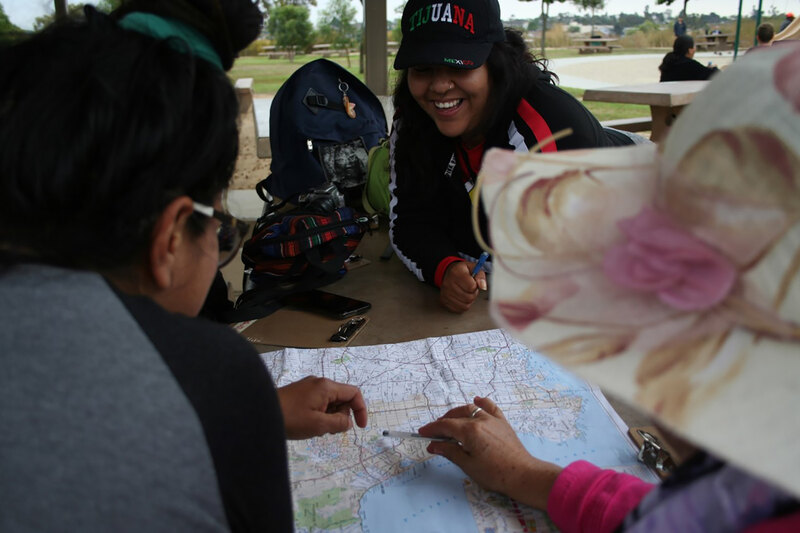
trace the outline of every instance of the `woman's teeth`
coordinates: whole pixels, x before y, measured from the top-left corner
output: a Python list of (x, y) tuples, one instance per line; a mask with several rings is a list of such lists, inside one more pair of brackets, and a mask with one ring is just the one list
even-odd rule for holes
[(447, 109), (452, 108), (456, 106), (461, 103), (462, 99), (458, 99), (456, 100), (452, 100), (444, 102), (434, 102), (434, 106), (438, 109)]

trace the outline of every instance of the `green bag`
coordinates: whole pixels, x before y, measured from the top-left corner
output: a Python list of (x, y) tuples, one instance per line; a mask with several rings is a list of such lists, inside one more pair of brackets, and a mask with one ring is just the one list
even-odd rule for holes
[(365, 185), (362, 194), (362, 203), (365, 210), (370, 214), (377, 214), (385, 216), (389, 214), (390, 195), (389, 190), (390, 172), (389, 149), (389, 143), (387, 139), (383, 139), (379, 144), (371, 148), (368, 155), (367, 176)]

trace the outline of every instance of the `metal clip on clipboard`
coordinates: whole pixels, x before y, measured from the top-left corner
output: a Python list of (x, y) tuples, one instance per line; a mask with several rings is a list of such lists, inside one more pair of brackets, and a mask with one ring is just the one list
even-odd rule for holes
[(356, 317), (350, 319), (344, 323), (338, 328), (337, 332), (332, 335), (329, 340), (332, 342), (346, 342), (354, 336), (363, 326), (366, 322), (366, 318), (362, 316)]
[(668, 474), (675, 468), (675, 464), (669, 452), (665, 449), (660, 440), (649, 432), (638, 428), (634, 430), (642, 440), (639, 451), (637, 456), (638, 460), (653, 469), (660, 477), (664, 477)]

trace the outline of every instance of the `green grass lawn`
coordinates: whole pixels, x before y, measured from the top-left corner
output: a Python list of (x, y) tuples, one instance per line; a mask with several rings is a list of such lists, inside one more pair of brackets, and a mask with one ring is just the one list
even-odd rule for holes
[[(257, 95), (274, 95), (286, 79), (294, 72), (304, 64), (320, 57), (316, 55), (298, 55), (292, 63), (287, 59), (269, 59), (260, 56), (250, 57), (242, 57), (237, 59), (229, 74), (232, 80), (240, 78), (254, 78), (254, 90)], [(597, 102), (585, 102), (584, 104), (595, 116), (599, 121), (614, 119), (642, 116), (649, 116), (650, 112), (648, 107), (643, 105), (620, 104)], [(341, 57), (333, 57), (329, 59), (338, 63), (363, 81), (365, 76), (359, 72), (359, 59), (357, 54), (351, 54), (350, 59), (350, 67), (347, 66), (347, 58)], [(575, 49), (547, 49), (548, 58), (572, 57), (579, 55)], [(565, 87), (561, 87), (581, 101), (585, 90)], [(389, 58), (389, 88), (393, 87), (395, 78), (395, 72), (392, 68), (392, 59)], [(624, 53), (651, 53), (655, 50), (629, 51)]]

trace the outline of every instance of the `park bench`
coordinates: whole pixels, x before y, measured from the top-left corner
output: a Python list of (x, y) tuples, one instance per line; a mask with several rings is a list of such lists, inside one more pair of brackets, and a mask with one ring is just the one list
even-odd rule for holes
[(611, 53), (613, 49), (612, 46), (580, 46), (579, 49), (579, 54), (586, 54), (607, 53)]
[(254, 98), (253, 78), (240, 78), (235, 81), (234, 85), (239, 103), (239, 121), (241, 126), (242, 116), (246, 113), (252, 113), (255, 132), (257, 158), (267, 158), (271, 157), (271, 149), (269, 137), (269, 125), (270, 107), (272, 102), (272, 98)]
[(271, 150), (269, 126), (270, 118), (270, 110), (272, 102), (272, 98), (255, 98), (253, 101), (253, 117), (255, 130), (256, 146), (256, 153), (258, 158), (271, 158)]
[(652, 128), (652, 118), (649, 116), (644, 116), (642, 117), (638, 117), (619, 119), (606, 120), (601, 122), (602, 126), (630, 132), (650, 131)]

